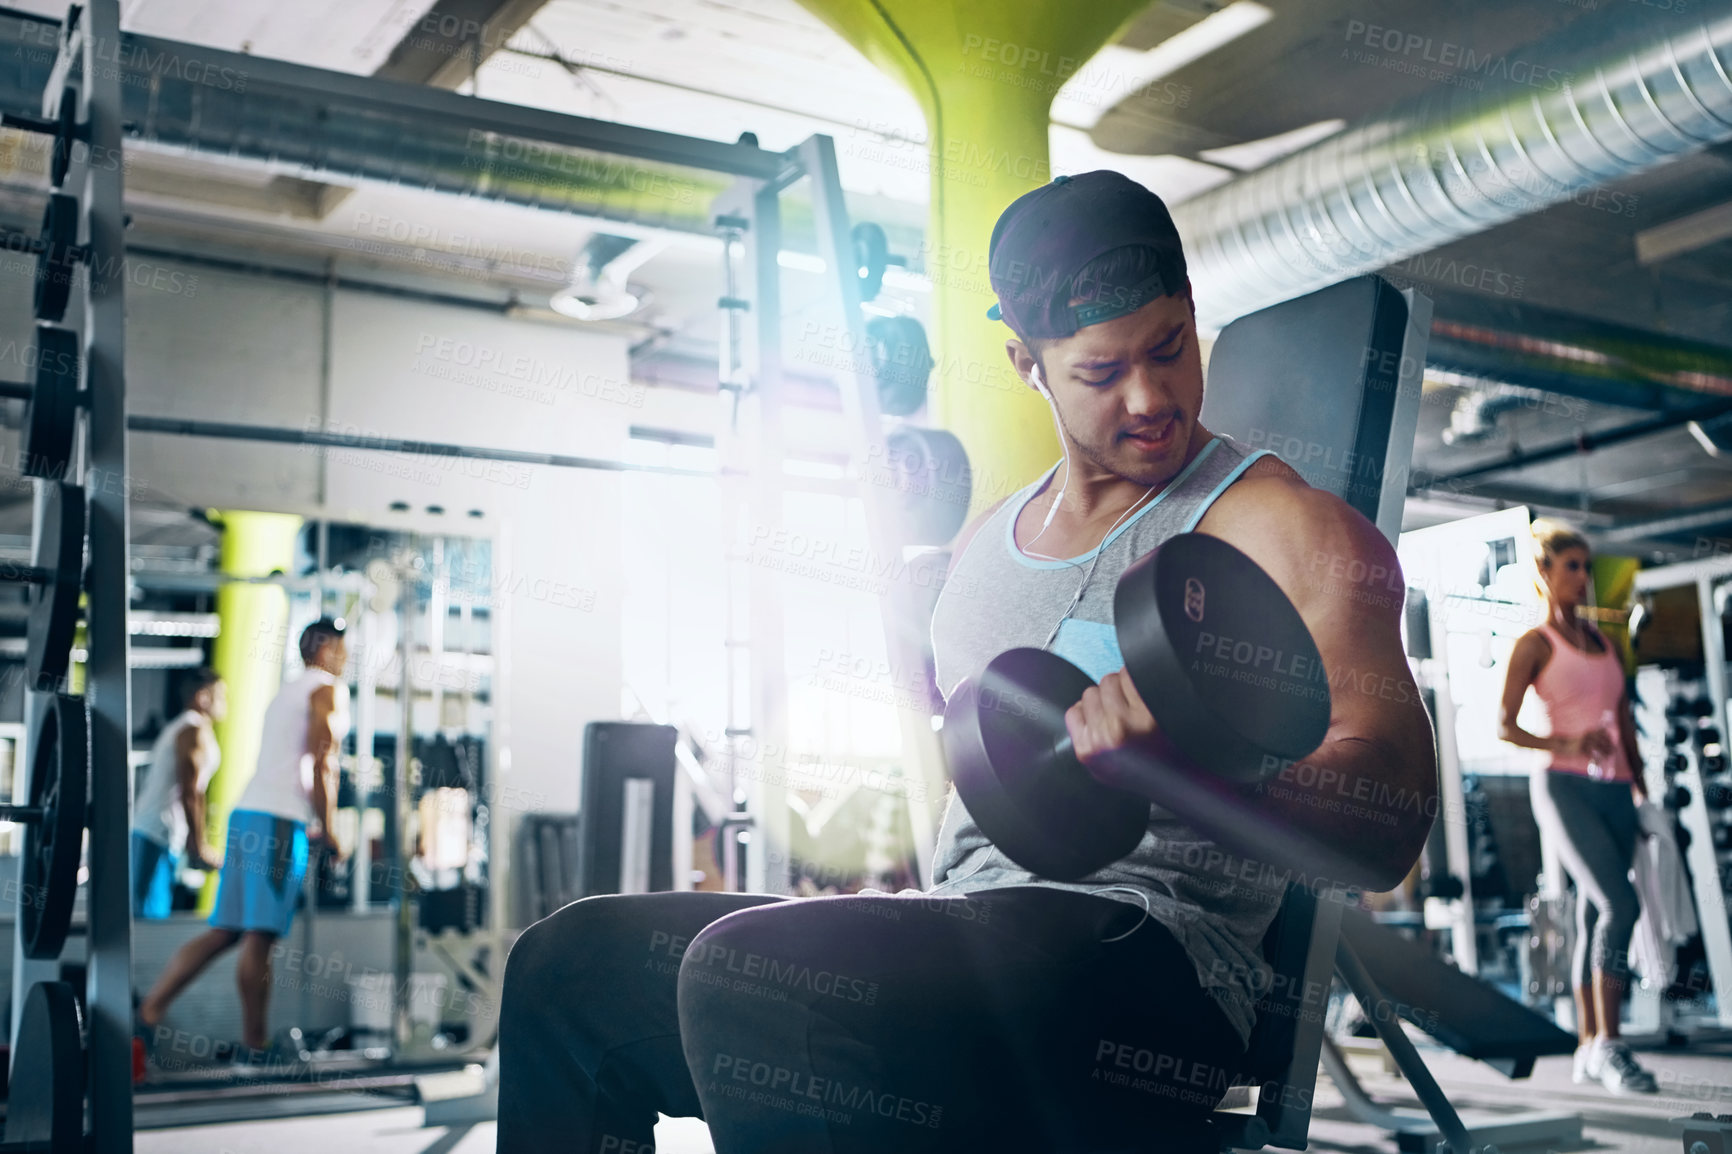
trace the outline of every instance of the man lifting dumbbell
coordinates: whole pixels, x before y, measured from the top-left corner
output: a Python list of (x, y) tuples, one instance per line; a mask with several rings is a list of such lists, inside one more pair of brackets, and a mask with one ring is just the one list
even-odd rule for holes
[[(931, 892), (789, 900), (763, 895), (680, 893), (600, 897), (576, 902), (527, 930), (509, 956), (501, 1018), (500, 1150), (648, 1150), (657, 1112), (706, 1118), (718, 1153), (1118, 1149), (1175, 1144), (1195, 1132), (1237, 1072), (1269, 974), (1260, 945), (1283, 896), (1288, 875), (1225, 851), (1147, 801), (1114, 861), (1094, 845), (1082, 876), (1040, 877), (993, 844), (961, 801), (952, 799), (939, 835)], [(1298, 766), (1271, 752), (1274, 773), (1246, 803), (1248, 816), (1330, 850), (1333, 884), (1387, 890), (1407, 874), (1428, 832), (1437, 794), (1433, 737), (1401, 650), (1396, 556), (1373, 526), (1335, 497), (1311, 489), (1281, 461), (1213, 435), (1199, 423), (1203, 384), (1194, 314), (1178, 233), (1159, 198), (1114, 172), (1095, 172), (1047, 184), (1012, 203), (992, 232), (989, 265), (1014, 369), (1050, 404), (1064, 459), (963, 530), (931, 627), (939, 688), (950, 699), (1008, 650), (1049, 650), (1083, 670), (1061, 728), (1038, 739), (1109, 785), (1138, 786), (1167, 738), (1122, 667), (1130, 622), (1114, 622), (1114, 590), (1133, 564), (1182, 533), (1217, 537), (1284, 595), (1326, 672), (1327, 707)], [(1102, 836), (1086, 824), (1072, 833), (1085, 842)]]

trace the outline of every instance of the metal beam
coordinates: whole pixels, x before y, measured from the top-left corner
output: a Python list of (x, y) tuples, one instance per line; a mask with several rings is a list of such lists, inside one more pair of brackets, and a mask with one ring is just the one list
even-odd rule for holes
[[(721, 142), (491, 100), (476, 99), (444, 90), (299, 65), (253, 55), (225, 52), (204, 46), (127, 33), (122, 36), (122, 58), (128, 83), (167, 79), (179, 73), (160, 73), (160, 67), (185, 68), (184, 62), (195, 58), (204, 77), (245, 76), (245, 90), (237, 99), (262, 111), (280, 100), (310, 102), (323, 109), (327, 118), (353, 117), (381, 127), (392, 123), (439, 126), (757, 179), (775, 179), (788, 164), (782, 156), (749, 145)], [(180, 62), (151, 69), (150, 61)]]
[[(93, 258), (86, 270), (83, 306), (84, 383), (89, 396), (84, 482), (89, 499), (89, 554), (86, 688), (91, 732), (87, 978), (91, 1154), (131, 1154), (133, 1140), (132, 1059), (131, 887), (128, 883), (132, 789), (128, 599), (130, 516), (127, 487), (113, 481), (130, 476), (126, 430), (127, 403), (125, 369), (126, 286), (124, 248), (123, 166), (85, 162), (67, 179), (81, 191), (86, 241)], [(120, 0), (90, 0), (83, 12), (83, 78), (79, 98), (92, 158), (121, 156), (124, 94), (121, 76), (110, 56), (121, 40)], [(61, 91), (47, 92), (43, 112), (53, 112)]]
[[(335, 71), (124, 32), (117, 46), (105, 46), (104, 64), (121, 84), (132, 139), (410, 183), (454, 191), (473, 184), (519, 180), (519, 170), (570, 184), (592, 174), (554, 169), (537, 173), (535, 163), (559, 156), (545, 149), (498, 158), (486, 152), (487, 140), (499, 137), (734, 176), (773, 180), (789, 166), (786, 157), (749, 144), (727, 143), (460, 95), (441, 89)], [(29, 13), (0, 7), (0, 45), (10, 65), (0, 83), (0, 111), (40, 115), (35, 96), (49, 80), (51, 61), (39, 59), (41, 44), (52, 41), (56, 24)], [(492, 193), (510, 200), (510, 189)], [(683, 204), (677, 188), (670, 201)]]
[(1718, 503), (1713, 505), (1684, 510), (1674, 514), (1620, 523), (1610, 528), (1593, 534), (1602, 542), (1615, 543), (1638, 541), (1725, 524), (1732, 523), (1732, 503)]
[(127, 430), (136, 432), (268, 442), (449, 458), (490, 459), (545, 466), (622, 472), (629, 471), (712, 478), (717, 471), (642, 464), (618, 460), (376, 436), (343, 434), (314, 430), (136, 415), (127, 418)]
[(503, 48), (512, 35), (546, 4), (546, 0), (439, 0), (414, 23), (374, 74), (378, 78), (453, 90), (474, 75), (486, 58)]
[(1687, 423), (1732, 413), (1732, 401), (1720, 400), (1666, 413), (1601, 431), (1583, 431), (1573, 438), (1535, 449), (1516, 453), (1488, 462), (1447, 473), (1426, 474), (1416, 479), (1414, 490), (1447, 488), (1469, 479), (1487, 474), (1522, 468), (1594, 450), (1678, 427)]

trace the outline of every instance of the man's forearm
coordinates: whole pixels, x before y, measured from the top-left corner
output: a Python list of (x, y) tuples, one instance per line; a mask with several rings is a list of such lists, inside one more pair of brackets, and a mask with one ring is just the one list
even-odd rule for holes
[(1363, 865), (1363, 876), (1338, 879), (1345, 883), (1379, 891), (1395, 888), (1409, 872), (1438, 813), (1439, 802), (1434, 765), (1426, 765), (1420, 773), (1396, 751), (1357, 738), (1330, 741), (1307, 758), (1284, 764), (1263, 786), (1253, 803), (1276, 821), (1302, 831), (1320, 843), (1345, 849), (1350, 860)]
[(186, 850), (202, 858), (204, 843), (204, 808), (201, 797), (188, 797), (183, 803), (183, 807), (187, 822)]
[[(1417, 857), (1436, 810), (1435, 786), (1390, 785), (1406, 778), (1388, 758), (1365, 743), (1339, 739), (1304, 761), (1285, 764), (1257, 788), (1236, 786), (1200, 769), (1186, 766), (1184, 756), (1157, 734), (1149, 742), (1104, 755), (1090, 770), (1101, 782), (1145, 797), (1168, 810), (1232, 854), (1303, 877), (1307, 884), (1383, 891), (1398, 885)], [(1427, 766), (1435, 783), (1435, 766)]]

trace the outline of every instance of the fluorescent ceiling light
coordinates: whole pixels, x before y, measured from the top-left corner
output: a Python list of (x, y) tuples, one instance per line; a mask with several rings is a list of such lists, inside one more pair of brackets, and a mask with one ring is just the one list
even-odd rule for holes
[(886, 266), (882, 282), (884, 287), (894, 289), (907, 291), (930, 292), (932, 288), (931, 281), (923, 274), (912, 272), (900, 266)]
[(1254, 0), (1238, 0), (1144, 52), (1113, 45), (1106, 46), (1064, 84), (1054, 98), (1050, 117), (1054, 122), (1090, 131), (1112, 107), (1141, 89), (1210, 54), (1272, 19), (1273, 11)]
[(1646, 265), (1658, 264), (1674, 257), (1732, 237), (1732, 202), (1726, 202), (1671, 221), (1642, 230), (1635, 235), (1635, 248), (1639, 263)]
[(1233, 179), (1234, 170), (1177, 156), (1155, 156), (1112, 153), (1095, 145), (1086, 131), (1054, 124), (1049, 126), (1049, 152), (1054, 174), (1072, 174), (1100, 169), (1116, 171), (1157, 192), (1169, 206), (1179, 203)]

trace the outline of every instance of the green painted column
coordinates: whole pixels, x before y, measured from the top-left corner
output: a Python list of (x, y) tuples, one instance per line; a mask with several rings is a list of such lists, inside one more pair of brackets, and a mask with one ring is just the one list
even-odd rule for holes
[[(255, 769), (264, 712), (279, 688), (287, 635), (287, 595), (278, 585), (238, 583), (223, 584), (216, 597), (220, 631), (214, 643), (213, 666), (227, 684), (228, 709), (226, 718), (214, 726), (221, 753), (221, 765), (207, 792), (207, 838), (220, 852), (225, 844), (227, 817)], [(302, 519), (294, 515), (247, 511), (221, 511), (212, 516), (223, 528), (218, 565), (222, 574), (243, 577), (264, 576), (290, 568)], [(215, 903), (216, 877), (211, 875), (201, 896), (200, 911), (208, 912)]]
[(931, 170), (931, 205), (924, 264), (933, 284), (934, 421), (958, 435), (968, 451), (974, 474), (974, 512), (1027, 483), (1059, 455), (1056, 436), (1046, 404), (1013, 374), (1003, 348), (1011, 330), (984, 315), (992, 301), (987, 260), (991, 230), (1000, 212), (1016, 197), (1051, 178), (1047, 130), (1052, 97), (1103, 46), (1112, 42), (1148, 0), (800, 0), (804, 5), (916, 98), (926, 116)]

